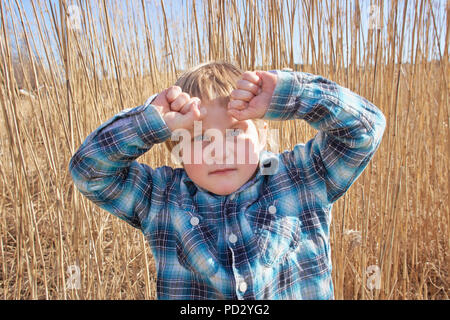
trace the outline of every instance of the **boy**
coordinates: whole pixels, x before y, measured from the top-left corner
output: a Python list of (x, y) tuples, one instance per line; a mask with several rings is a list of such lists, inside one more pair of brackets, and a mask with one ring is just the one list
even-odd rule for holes
[[(122, 111), (90, 134), (71, 159), (69, 168), (75, 184), (82, 194), (102, 208), (142, 230), (149, 242), (156, 262), (158, 299), (334, 299), (329, 235), (332, 204), (344, 194), (365, 168), (379, 146), (385, 127), (385, 118), (381, 111), (364, 98), (320, 76), (302, 72), (274, 71), (243, 72), (228, 63), (213, 62), (200, 65), (184, 74), (175, 85), (152, 97), (142, 106)], [(267, 128), (266, 120), (283, 120), (303, 119), (320, 132), (305, 144), (296, 144), (292, 150), (277, 154), (265, 151), (266, 137), (256, 126)], [(195, 133), (195, 121), (201, 121), (203, 133), (188, 141), (183, 138), (184, 147), (192, 143), (191, 158), (183, 148), (183, 169), (164, 166), (155, 169), (134, 160), (157, 143), (165, 142), (170, 150), (173, 146), (169, 142), (172, 133), (182, 130)], [(205, 133), (211, 129), (227, 134), (227, 146), (215, 148), (211, 157), (201, 153), (201, 162), (195, 161), (195, 143), (200, 141), (203, 152), (213, 140)], [(265, 154), (276, 158), (278, 167), (275, 173), (263, 174), (262, 163), (248, 160)], [(235, 159), (243, 153), (246, 160), (243, 164)], [(214, 140), (221, 138), (216, 134)]]

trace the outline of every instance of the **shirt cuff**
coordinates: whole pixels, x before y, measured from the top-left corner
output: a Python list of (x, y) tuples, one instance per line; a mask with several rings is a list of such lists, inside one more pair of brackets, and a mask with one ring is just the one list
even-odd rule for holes
[(295, 112), (296, 100), (301, 94), (303, 90), (303, 88), (298, 82), (293, 72), (289, 71), (276, 70), (274, 71), (269, 71), (277, 74), (277, 83), (273, 93), (269, 107), (262, 119), (267, 120), (291, 120)]
[(164, 142), (166, 140), (171, 136), (171, 132), (158, 110), (154, 106), (150, 104), (155, 96), (152, 96), (147, 100), (143, 106), (143, 111), (135, 115), (134, 119), (135, 123), (135, 127), (140, 138), (146, 143), (152, 145), (152, 144)]

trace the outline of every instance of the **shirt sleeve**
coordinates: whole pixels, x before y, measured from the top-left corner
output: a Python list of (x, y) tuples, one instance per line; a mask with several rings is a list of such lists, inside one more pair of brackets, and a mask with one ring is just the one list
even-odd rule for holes
[(319, 132), (305, 144), (297, 144), (286, 156), (291, 165), (302, 169), (307, 173), (305, 178), (314, 186), (321, 186), (328, 202), (333, 203), (344, 194), (363, 171), (379, 146), (386, 126), (386, 119), (382, 112), (369, 101), (355, 93), (321, 76), (303, 72), (277, 71), (278, 79), (269, 108), (263, 118), (269, 120), (282, 120), (303, 119)]
[(142, 221), (146, 219), (152, 203), (161, 202), (166, 184), (170, 181), (173, 171), (171, 167), (165, 166), (154, 169), (145, 164), (138, 163), (135, 159), (146, 152), (156, 143), (161, 143), (171, 136), (171, 132), (155, 107), (150, 104), (154, 94), (144, 105), (123, 110), (104, 123), (89, 135), (72, 157), (69, 164), (69, 171), (76, 187), (87, 198), (102, 208), (127, 222), (135, 228), (141, 228)]

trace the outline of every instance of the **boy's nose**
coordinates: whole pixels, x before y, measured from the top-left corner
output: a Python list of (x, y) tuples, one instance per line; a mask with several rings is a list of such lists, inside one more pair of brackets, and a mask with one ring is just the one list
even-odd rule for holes
[(229, 142), (224, 139), (223, 142), (222, 146), (218, 146), (213, 150), (211, 158), (214, 164), (235, 164), (234, 158), (235, 152), (235, 148), (234, 143)]

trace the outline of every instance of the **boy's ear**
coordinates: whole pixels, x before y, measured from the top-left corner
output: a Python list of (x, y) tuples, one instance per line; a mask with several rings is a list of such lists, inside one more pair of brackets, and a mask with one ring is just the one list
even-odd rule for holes
[(265, 148), (267, 144), (268, 132), (268, 126), (267, 122), (264, 121), (262, 128), (258, 128), (258, 132), (260, 145), (260, 151), (261, 151)]

